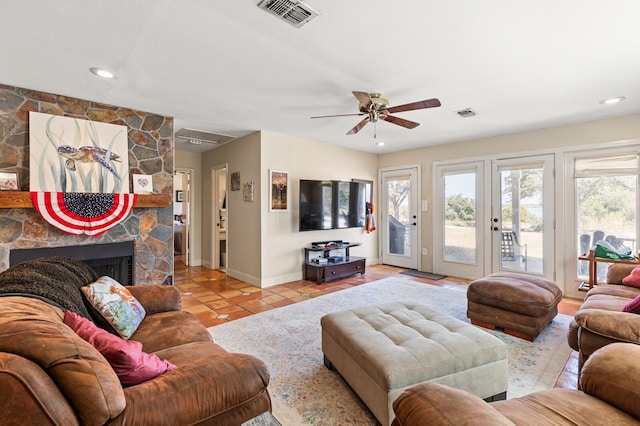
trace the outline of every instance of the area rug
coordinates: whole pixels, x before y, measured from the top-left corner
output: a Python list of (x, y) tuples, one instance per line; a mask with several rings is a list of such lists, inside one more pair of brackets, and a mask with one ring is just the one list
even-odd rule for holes
[(241, 424), (241, 426), (283, 426), (270, 412), (266, 412), (252, 419)]
[(413, 270), (407, 270), (400, 273), (403, 274), (408, 275), (416, 277), (434, 280), (439, 280), (445, 278), (445, 275), (435, 274), (432, 273)]
[[(320, 317), (330, 312), (386, 302), (407, 300), (418, 301), (464, 321), (469, 321), (466, 317), (466, 294), (462, 291), (442, 288), (404, 278), (387, 278), (291, 305), (209, 328), (214, 340), (230, 351), (255, 355), (266, 363), (271, 375), (269, 390), (273, 404), (273, 414), (283, 426), (296, 425), (376, 425), (376, 420), (355, 394), (336, 372), (324, 367), (321, 343)], [(533, 343), (496, 331), (486, 331), (497, 336), (508, 345), (509, 370), (508, 399), (553, 387), (571, 352), (566, 340), (570, 316), (558, 315)]]

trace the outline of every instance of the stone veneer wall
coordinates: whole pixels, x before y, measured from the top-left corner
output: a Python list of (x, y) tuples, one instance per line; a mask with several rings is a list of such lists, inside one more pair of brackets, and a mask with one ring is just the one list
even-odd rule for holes
[[(29, 134), (28, 117), (30, 111), (66, 116), (128, 126), (128, 151), (130, 174), (144, 174), (153, 175), (154, 193), (173, 194), (174, 149), (173, 128), (173, 118), (69, 97), (20, 88), (0, 84), (0, 170), (19, 171), (20, 190), (29, 192)], [(0, 208), (0, 271), (9, 268), (9, 250), (14, 249), (53, 246), (96, 244), (129, 240), (135, 240), (135, 284), (171, 284), (173, 280), (173, 251), (172, 206), (162, 208), (134, 208), (130, 216), (104, 234), (97, 237), (66, 234), (44, 221), (35, 209), (14, 209)]]

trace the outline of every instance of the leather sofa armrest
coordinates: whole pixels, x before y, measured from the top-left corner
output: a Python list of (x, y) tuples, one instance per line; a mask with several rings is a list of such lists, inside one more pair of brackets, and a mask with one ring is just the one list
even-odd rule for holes
[[(270, 378), (266, 365), (259, 359), (247, 354), (218, 352), (212, 351), (212, 355), (185, 364), (178, 362), (178, 368), (141, 384), (125, 388), (126, 408), (114, 422), (121, 424), (198, 424), (206, 419), (213, 424), (240, 424), (260, 413), (271, 410), (270, 398), (267, 390)], [(237, 412), (237, 418), (218, 421), (218, 417), (233, 416), (232, 412)], [(243, 414), (249, 416), (245, 419), (240, 418)]]
[(24, 424), (41, 424), (80, 425), (79, 420), (72, 407), (53, 380), (35, 363), (18, 355), (0, 352), (0, 387), (4, 395), (0, 400), (0, 411), (4, 420), (9, 422), (13, 420), (17, 423)]
[(496, 410), (489, 404), (480, 398), (468, 392), (431, 382), (424, 382), (406, 389), (393, 403), (395, 417), (392, 426), (409, 426), (425, 424), (436, 426), (489, 424), (494, 425), (514, 425), (511, 421)]
[(622, 342), (635, 343), (640, 343), (640, 316), (637, 314), (622, 312), (609, 311), (601, 309), (585, 309), (578, 312), (575, 317), (577, 325), (590, 331), (595, 334)]
[(138, 285), (136, 286), (125, 286), (130, 292), (139, 302), (143, 307), (147, 314), (151, 314), (170, 311), (177, 311), (181, 309), (181, 298), (179, 288), (169, 285)]
[(594, 352), (585, 363), (580, 373), (580, 390), (602, 400), (636, 418), (640, 418), (640, 405), (636, 402), (640, 401), (640, 366), (637, 361), (640, 357), (640, 346), (629, 343), (612, 343), (601, 348)]
[(578, 334), (579, 327), (574, 318), (570, 322), (567, 335), (567, 340), (568, 344), (573, 350), (578, 351), (580, 350), (579, 343), (579, 332)]

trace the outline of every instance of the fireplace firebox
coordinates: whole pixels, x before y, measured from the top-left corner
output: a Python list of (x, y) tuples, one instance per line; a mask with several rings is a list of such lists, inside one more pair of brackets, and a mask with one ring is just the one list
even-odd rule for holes
[(114, 279), (123, 285), (133, 285), (133, 276), (134, 254), (135, 246), (133, 240), (122, 242), (99, 244), (34, 248), (16, 249), (10, 251), (9, 256), (9, 264), (12, 266), (23, 261), (52, 256), (61, 256), (76, 259), (84, 262), (94, 269), (99, 276), (108, 276)]

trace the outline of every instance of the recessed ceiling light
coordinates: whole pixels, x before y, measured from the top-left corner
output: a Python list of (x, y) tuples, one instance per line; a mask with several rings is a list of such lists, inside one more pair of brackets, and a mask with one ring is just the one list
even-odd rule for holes
[(608, 98), (600, 101), (601, 104), (613, 104), (621, 102), (625, 100), (627, 98), (623, 97), (614, 97), (612, 98)]
[(90, 68), (90, 72), (100, 77), (108, 79), (112, 79), (115, 78), (115, 74), (108, 70), (102, 68), (92, 67), (94, 68)]
[(385, 144), (385, 142), (380, 140), (376, 142), (376, 145), (381, 147), (382, 146), (386, 145)]

